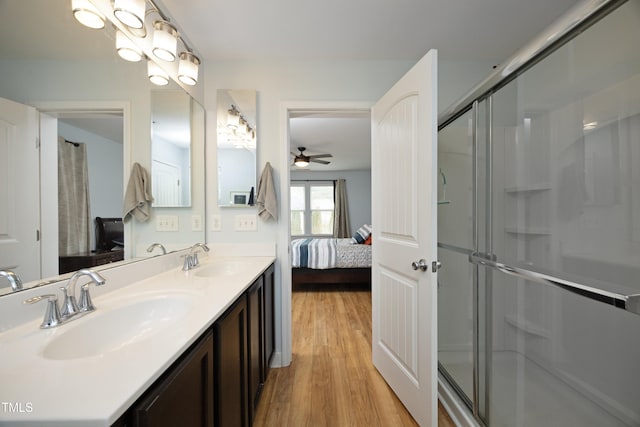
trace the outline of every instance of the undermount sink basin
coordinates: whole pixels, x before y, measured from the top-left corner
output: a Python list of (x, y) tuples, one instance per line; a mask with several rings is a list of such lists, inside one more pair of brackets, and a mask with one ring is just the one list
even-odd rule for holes
[(54, 337), (43, 349), (42, 356), (47, 359), (60, 360), (77, 359), (97, 356), (120, 349), (135, 342), (146, 339), (163, 330), (165, 326), (187, 313), (193, 305), (194, 301), (188, 295), (173, 295), (169, 296), (156, 296), (134, 302), (111, 310), (101, 311), (99, 307), (96, 311), (86, 314), (83, 318), (72, 321), (59, 327), (61, 334)]
[(213, 261), (196, 269), (195, 275), (199, 277), (207, 277), (224, 276), (233, 275), (246, 270), (249, 265), (247, 261), (222, 260), (220, 261)]

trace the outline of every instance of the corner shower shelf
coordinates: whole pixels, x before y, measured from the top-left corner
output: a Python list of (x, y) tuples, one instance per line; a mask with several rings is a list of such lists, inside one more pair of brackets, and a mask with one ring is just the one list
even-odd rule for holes
[(510, 227), (505, 227), (505, 231), (506, 233), (522, 235), (537, 236), (541, 236), (550, 235), (551, 233), (549, 229), (544, 227), (528, 227), (524, 228)]
[(530, 185), (520, 186), (508, 187), (504, 189), (505, 193), (529, 195), (535, 192), (546, 191), (550, 190), (552, 188), (547, 184), (540, 184), (536, 185)]
[(537, 336), (543, 338), (549, 338), (551, 335), (549, 331), (541, 327), (536, 325), (529, 321), (524, 320), (513, 317), (514, 316), (505, 315), (504, 318), (505, 322), (519, 330), (520, 330), (528, 334)]

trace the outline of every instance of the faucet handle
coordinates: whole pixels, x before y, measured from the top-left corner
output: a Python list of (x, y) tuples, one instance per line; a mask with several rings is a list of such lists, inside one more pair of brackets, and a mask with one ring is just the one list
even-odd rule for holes
[(89, 291), (89, 287), (90, 283), (87, 283), (81, 286), (81, 290), (79, 304), (79, 312), (87, 312), (95, 310), (95, 307), (92, 302)]
[(40, 301), (47, 300), (47, 306), (45, 314), (43, 321), (39, 327), (43, 329), (51, 328), (57, 326), (62, 323), (60, 311), (57, 304), (58, 297), (54, 294), (44, 294), (37, 296), (33, 297), (26, 300), (22, 303), (29, 304), (33, 304)]
[(59, 287), (64, 296), (64, 300), (62, 306), (61, 316), (64, 319), (71, 317), (77, 314), (80, 310), (77, 304), (74, 293), (70, 294), (69, 293), (66, 287)]

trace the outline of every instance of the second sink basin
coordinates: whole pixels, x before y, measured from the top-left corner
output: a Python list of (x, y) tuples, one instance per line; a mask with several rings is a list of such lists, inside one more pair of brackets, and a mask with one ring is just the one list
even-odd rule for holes
[(247, 261), (233, 260), (221, 260), (211, 262), (198, 268), (194, 274), (199, 277), (203, 277), (226, 276), (236, 274), (247, 269), (248, 263)]
[(98, 310), (88, 314), (85, 317), (60, 326), (58, 332), (44, 348), (41, 355), (46, 359), (63, 360), (93, 357), (122, 348), (133, 343), (147, 338), (163, 330), (164, 326), (187, 313), (194, 304), (193, 299), (187, 295), (158, 295), (105, 311)]

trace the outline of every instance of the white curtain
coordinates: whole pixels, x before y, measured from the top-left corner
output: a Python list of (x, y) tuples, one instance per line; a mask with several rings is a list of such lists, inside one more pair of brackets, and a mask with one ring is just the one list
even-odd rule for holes
[(333, 237), (338, 238), (346, 238), (351, 237), (346, 189), (346, 183), (345, 179), (339, 179), (335, 181), (334, 188), (334, 220)]
[(82, 143), (74, 143), (68, 142), (60, 136), (58, 142), (58, 211), (59, 233), (59, 256), (89, 253), (90, 247), (90, 236), (91, 224), (89, 200), (89, 184), (86, 151), (86, 145)]

